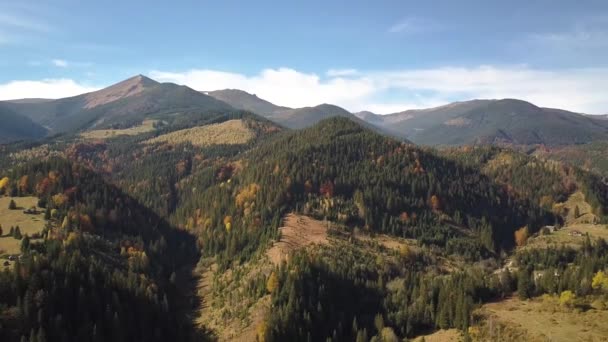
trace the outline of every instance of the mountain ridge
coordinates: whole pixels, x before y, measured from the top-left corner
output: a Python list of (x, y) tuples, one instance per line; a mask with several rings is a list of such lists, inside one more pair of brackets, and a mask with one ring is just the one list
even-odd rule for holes
[(417, 144), (434, 145), (500, 144), (561, 146), (608, 139), (608, 120), (601, 116), (594, 116), (558, 109), (540, 107), (526, 101), (515, 99), (479, 99), (455, 102), (431, 108), (413, 109), (382, 115), (368, 111), (353, 113), (333, 104), (324, 104), (299, 108), (292, 108), (276, 105), (253, 94), (237, 89), (227, 89), (211, 91), (200, 91), (172, 83), (161, 83), (140, 74), (99, 90), (61, 99), (25, 99), (2, 101), (3, 106), (15, 114), (26, 117), (35, 123), (46, 128), (50, 134), (76, 131), (84, 129), (112, 127), (128, 127), (155, 113), (178, 113), (184, 111), (220, 111), (245, 110), (264, 117), (288, 128), (299, 129), (309, 127), (322, 120), (332, 117), (346, 117), (392, 136), (410, 140)]

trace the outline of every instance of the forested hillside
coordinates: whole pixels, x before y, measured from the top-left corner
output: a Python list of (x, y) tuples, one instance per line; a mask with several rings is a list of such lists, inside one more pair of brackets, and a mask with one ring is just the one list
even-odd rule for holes
[[(22, 258), (0, 276), (1, 333), (6, 339), (67, 340), (152, 340), (213, 338), (213, 331), (194, 323), (195, 312), (205, 310), (226, 320), (249, 320), (253, 314), (226, 307), (229, 297), (257, 308), (255, 334), (259, 340), (368, 340), (374, 338), (409, 338), (437, 329), (458, 328), (469, 338), (468, 327), (479, 324), (472, 314), (481, 304), (511, 295), (532, 271), (499, 271), (502, 262), (549, 226), (566, 224), (565, 202), (575, 193), (582, 192), (594, 216), (605, 220), (607, 187), (600, 177), (575, 167), (495, 147), (467, 147), (439, 150), (420, 147), (382, 135), (346, 118), (330, 118), (304, 130), (287, 130), (248, 112), (218, 112), (192, 109), (178, 116), (160, 112), (151, 128), (124, 135), (66, 135), (41, 143), (8, 145), (3, 150), (1, 191), (7, 197), (36, 196), (45, 211), (46, 228), (35, 236), (22, 237)], [(290, 212), (314, 218), (326, 225), (328, 237), (324, 244), (292, 249), (285, 263), (267, 262), (266, 251), (283, 237), (279, 227)], [(584, 273), (572, 273), (559, 291), (598, 272), (601, 265), (596, 263)], [(200, 267), (206, 274), (210, 294), (199, 297), (194, 289)], [(529, 296), (558, 291), (524, 284)], [(214, 296), (214, 306), (196, 303)]]
[(184, 232), (174, 229), (162, 218), (84, 167), (59, 159), (28, 163), (11, 171), (1, 191), (10, 196), (36, 195), (40, 198), (39, 205), (45, 208), (46, 227), (38, 236), (22, 237), (20, 261), (11, 269), (0, 274), (0, 334), (3, 340), (32, 340), (36, 341), (73, 340), (148, 340), (183, 339), (194, 334), (190, 324), (179, 314), (180, 296), (174, 284), (178, 268), (194, 261), (197, 253), (193, 238)]

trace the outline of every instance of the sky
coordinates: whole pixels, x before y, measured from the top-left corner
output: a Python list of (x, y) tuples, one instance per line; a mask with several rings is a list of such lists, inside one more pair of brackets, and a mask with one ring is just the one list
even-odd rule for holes
[(519, 98), (538, 105), (594, 114), (608, 114), (608, 1), (563, 0), (461, 1), (336, 1), (327, 0), (287, 1), (150, 1), (0, 0), (0, 100), (20, 98), (60, 98), (100, 89), (139, 73), (160, 81), (178, 83), (203, 91), (230, 88), (242, 89), (279, 105), (294, 107), (312, 106), (323, 103), (335, 104), (352, 111), (368, 110), (383, 114), (479, 98)]

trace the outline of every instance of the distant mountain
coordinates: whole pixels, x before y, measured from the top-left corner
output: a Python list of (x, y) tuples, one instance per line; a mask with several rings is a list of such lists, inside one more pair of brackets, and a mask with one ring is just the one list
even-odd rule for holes
[(23, 99), (7, 100), (4, 102), (13, 103), (40, 103), (53, 101), (53, 99), (35, 98), (25, 98)]
[(290, 128), (297, 129), (303, 128), (311, 126), (324, 119), (332, 117), (345, 117), (354, 119), (356, 121), (361, 121), (345, 109), (334, 105), (326, 104), (322, 104), (314, 107), (306, 107), (281, 111), (268, 116), (268, 118), (277, 122)]
[[(299, 129), (312, 126), (322, 120), (333, 117), (345, 117), (357, 122), (367, 127), (377, 130), (379, 129), (372, 120), (368, 120), (359, 117), (338, 106), (327, 104), (322, 104), (314, 107), (292, 108), (279, 106), (244, 91), (236, 89), (226, 89), (216, 91), (202, 92), (205, 94), (211, 96), (228, 104), (235, 108), (249, 111), (267, 118), (286, 127), (294, 129)], [(391, 135), (397, 135), (386, 129), (381, 129), (382, 133), (387, 133)]]
[(12, 101), (4, 102), (6, 106), (16, 113), (27, 116), (35, 122), (49, 128), (52, 133), (65, 132), (88, 128), (128, 125), (141, 120), (148, 115), (167, 112), (178, 113), (182, 111), (197, 109), (203, 111), (219, 111), (234, 110), (234, 108), (225, 103), (186, 87), (170, 83), (160, 83), (141, 75), (139, 75), (98, 91), (62, 99), (47, 101)]
[(5, 106), (0, 105), (0, 122), (2, 123), (0, 126), (0, 144), (7, 143), (19, 140), (25, 140), (43, 138), (47, 133), (47, 129), (38, 124), (35, 123), (27, 117), (16, 113)]
[(592, 141), (608, 139), (608, 122), (580, 114), (557, 109), (542, 108), (521, 100), (504, 99), (502, 100), (476, 100), (456, 103), (434, 108), (419, 110), (412, 110), (381, 116), (372, 113), (358, 114), (370, 122), (398, 133), (416, 143), (432, 145), (456, 145), (497, 143), (525, 145), (534, 144), (542, 144), (555, 146), (584, 143)]
[(593, 119), (606, 120), (608, 120), (608, 114), (604, 115), (585, 115)]
[(235, 108), (252, 112), (264, 116), (270, 116), (275, 113), (291, 109), (287, 107), (278, 106), (270, 102), (260, 98), (253, 94), (248, 93), (244, 91), (236, 89), (223, 89), (225, 90), (220, 90), (205, 92), (203, 94), (208, 95), (218, 100), (225, 102)]

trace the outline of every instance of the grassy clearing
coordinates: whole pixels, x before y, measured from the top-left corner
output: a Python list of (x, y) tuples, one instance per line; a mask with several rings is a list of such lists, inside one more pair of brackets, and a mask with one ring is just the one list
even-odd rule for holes
[(463, 340), (462, 334), (459, 330), (455, 329), (449, 329), (447, 330), (440, 330), (430, 334), (416, 337), (413, 341), (416, 342), (457, 342)]
[(302, 215), (290, 214), (285, 217), (283, 226), (279, 228), (281, 233), (280, 240), (274, 243), (272, 247), (267, 252), (267, 256), (274, 265), (278, 265), (283, 261), (288, 259), (289, 254), (298, 249), (306, 247), (313, 244), (324, 244), (328, 243), (327, 234), (327, 226), (324, 222)]
[(189, 142), (195, 146), (226, 145), (233, 145), (244, 144), (252, 140), (255, 136), (254, 132), (246, 126), (243, 120), (230, 120), (218, 124), (214, 124), (190, 128), (168, 133), (146, 141), (145, 143), (149, 144), (162, 143), (174, 145)]
[[(33, 234), (41, 232), (45, 225), (44, 212), (42, 208), (38, 208), (41, 212), (38, 214), (24, 214), (23, 210), (37, 205), (38, 199), (35, 197), (0, 197), (0, 224), (3, 230), (3, 234), (0, 238), (0, 257), (5, 259), (9, 255), (20, 254), (21, 240), (18, 240), (8, 235), (11, 227), (19, 226), (22, 234), (32, 236)], [(11, 198), (17, 203), (18, 210), (9, 210), (8, 208)]]
[[(523, 248), (545, 248), (554, 245), (567, 245), (576, 248), (580, 247), (585, 239), (585, 235), (588, 234), (592, 240), (598, 238), (602, 238), (608, 241), (608, 225), (580, 224), (574, 224), (572, 225), (566, 226), (548, 235), (540, 235), (529, 239), (525, 247)], [(580, 232), (583, 236), (577, 236), (576, 232)]]
[(247, 286), (259, 276), (265, 277), (270, 274), (274, 266), (269, 261), (265, 255), (261, 255), (245, 264), (236, 266), (225, 272), (217, 272), (217, 266), (210, 260), (206, 260), (200, 263), (197, 268), (198, 277), (197, 294), (200, 304), (195, 322), (199, 326), (213, 331), (218, 341), (256, 341), (256, 328), (264, 319), (270, 309), (270, 295), (267, 294), (259, 298), (252, 298), (246, 291)]
[[(597, 221), (599, 219), (593, 214), (593, 210), (591, 206), (585, 199), (585, 195), (581, 192), (577, 191), (570, 196), (566, 202), (560, 203), (554, 205), (553, 211), (559, 213), (564, 213), (565, 215), (566, 222), (568, 225), (585, 223), (592, 223)], [(576, 209), (578, 206), (578, 216), (575, 215)]]
[(608, 311), (592, 309), (585, 311), (578, 309), (561, 306), (555, 296), (547, 297), (524, 301), (515, 298), (511, 298), (500, 302), (483, 305), (476, 314), (484, 318), (484, 323), (471, 329), (476, 340), (483, 341), (552, 341), (556, 342), (577, 341), (608, 341), (608, 327), (604, 324), (608, 319)]
[(94, 130), (81, 133), (80, 136), (85, 139), (105, 139), (123, 135), (129, 136), (133, 136), (144, 133), (150, 132), (155, 130), (154, 126), (159, 120), (144, 120), (141, 125), (125, 129), (108, 129)]

